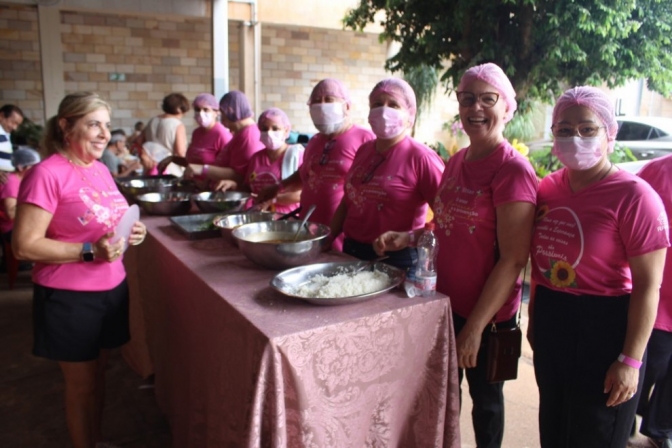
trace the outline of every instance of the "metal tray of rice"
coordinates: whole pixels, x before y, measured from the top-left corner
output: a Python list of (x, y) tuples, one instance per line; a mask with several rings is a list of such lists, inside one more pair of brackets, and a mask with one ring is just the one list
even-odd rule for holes
[(318, 305), (340, 305), (364, 301), (390, 290), (404, 282), (405, 271), (381, 262), (376, 263), (371, 267), (358, 272), (356, 271), (365, 265), (366, 261), (353, 261), (351, 262), (336, 262), (312, 264), (286, 270), (276, 275), (271, 281), (271, 286), (283, 294)]

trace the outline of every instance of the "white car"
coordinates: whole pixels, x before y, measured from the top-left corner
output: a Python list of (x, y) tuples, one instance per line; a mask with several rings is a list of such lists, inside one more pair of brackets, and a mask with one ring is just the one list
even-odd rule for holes
[(672, 153), (672, 118), (654, 117), (616, 117), (619, 124), (619, 129), (615, 140), (622, 146), (629, 148), (637, 159), (644, 160), (648, 160)]

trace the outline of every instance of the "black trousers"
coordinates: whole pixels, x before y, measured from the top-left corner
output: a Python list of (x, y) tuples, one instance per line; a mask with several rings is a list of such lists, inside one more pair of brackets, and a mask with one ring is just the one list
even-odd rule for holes
[[(491, 328), (489, 324), (482, 334), (481, 343), (477, 357), (477, 367), (458, 370), (460, 385), (466, 373), (470, 394), (473, 403), (472, 412), (472, 423), (474, 430), (477, 448), (497, 448), (501, 447), (504, 431), (504, 411), (503, 382), (495, 383), (489, 383), (486, 378), (487, 370), (487, 346)], [(458, 335), (466, 323), (466, 319), (453, 313), (453, 318), (455, 334)], [(509, 320), (497, 324), (497, 328), (512, 328), (516, 326), (516, 316)], [(460, 392), (460, 403), (462, 403), (462, 397)]]
[(638, 392), (632, 399), (616, 407), (606, 407), (609, 394), (604, 394), (604, 381), (608, 369), (622, 351), (627, 325), (629, 295), (617, 297), (579, 296), (558, 292), (539, 286), (536, 290), (534, 309), (534, 367), (540, 395), (539, 424), (542, 448), (624, 448), (627, 444), (644, 378), (644, 366), (640, 371)]
[(654, 439), (672, 439), (672, 333), (654, 328), (647, 347), (647, 359), (642, 394), (639, 400), (637, 411), (642, 417), (640, 432), (645, 435)]

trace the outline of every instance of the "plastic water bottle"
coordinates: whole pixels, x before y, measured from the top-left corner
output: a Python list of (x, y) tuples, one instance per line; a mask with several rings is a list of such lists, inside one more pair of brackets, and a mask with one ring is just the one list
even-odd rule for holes
[(429, 297), (435, 295), (437, 276), (435, 262), (438, 251), (438, 242), (433, 231), (435, 226), (433, 222), (425, 224), (425, 229), (418, 240), (417, 246), (418, 260), (415, 272), (416, 290), (416, 295), (424, 297)]

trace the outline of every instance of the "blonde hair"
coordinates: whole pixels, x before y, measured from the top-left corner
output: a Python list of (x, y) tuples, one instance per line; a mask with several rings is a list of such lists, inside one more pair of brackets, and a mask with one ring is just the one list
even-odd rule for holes
[[(84, 116), (101, 108), (106, 108), (111, 114), (111, 108), (108, 103), (101, 98), (97, 93), (89, 92), (76, 92), (68, 95), (60, 102), (57, 115), (52, 117), (48, 120), (42, 141), (42, 147), (47, 156), (63, 151), (66, 146), (66, 138), (71, 132), (76, 122)], [(66, 123), (64, 129), (61, 128), (60, 122), (64, 118)]]

